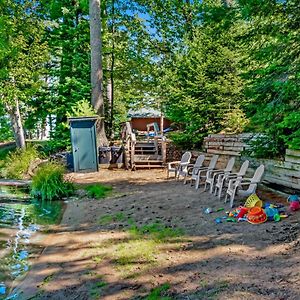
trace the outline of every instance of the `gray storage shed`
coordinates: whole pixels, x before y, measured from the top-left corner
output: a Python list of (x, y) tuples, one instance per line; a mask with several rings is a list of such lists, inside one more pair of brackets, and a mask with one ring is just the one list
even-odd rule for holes
[(72, 149), (74, 165), (74, 172), (93, 172), (98, 171), (98, 156), (96, 136), (96, 129), (97, 117), (76, 117), (72, 118), (69, 118), (71, 134)]

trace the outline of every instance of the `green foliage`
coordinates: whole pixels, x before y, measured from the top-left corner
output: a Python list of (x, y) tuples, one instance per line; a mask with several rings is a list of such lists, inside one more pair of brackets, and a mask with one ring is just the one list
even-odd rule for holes
[(283, 118), (282, 122), (278, 124), (278, 128), (281, 129), (281, 137), (284, 141), (287, 146), (291, 149), (299, 150), (300, 148), (300, 112), (298, 111), (294, 111), (292, 112), (291, 112)]
[(95, 111), (91, 105), (87, 100), (80, 100), (82, 101), (78, 101), (75, 105), (72, 106), (71, 111), (70, 113), (67, 113), (67, 116), (70, 117), (86, 117), (97, 116), (96, 112)]
[(74, 190), (73, 184), (64, 180), (63, 175), (65, 171), (63, 167), (57, 164), (53, 163), (46, 163), (41, 166), (38, 170), (33, 178), (32, 177), (31, 193), (33, 197), (39, 198), (42, 200), (53, 200), (68, 196), (72, 194)]
[(166, 293), (170, 288), (170, 284), (166, 283), (153, 289), (152, 290), (149, 295), (144, 298), (146, 300), (171, 300), (172, 298), (168, 296), (164, 296)]
[(244, 50), (246, 54), (244, 62), (245, 63), (243, 76), (247, 79), (248, 84), (245, 92), (249, 99), (249, 104), (245, 107), (247, 114), (251, 119), (251, 125), (257, 132), (261, 132), (267, 136), (267, 151), (263, 156), (284, 156), (285, 148), (290, 147), (295, 149), (299, 148), (299, 124), (300, 104), (300, 83), (299, 79), (300, 69), (299, 59), (300, 55), (300, 27), (294, 24), (299, 24), (300, 9), (299, 2), (294, 0), (288, 1), (276, 1), (268, 0), (266, 1), (240, 1), (242, 15), (246, 22), (241, 33), (241, 39)]
[(31, 162), (36, 159), (39, 158), (39, 153), (36, 148), (37, 147), (30, 147), (30, 146), (25, 149), (19, 149), (13, 152), (9, 153), (5, 161), (5, 166), (3, 172), (4, 177), (16, 179), (22, 179), (26, 177), (29, 167)]
[(164, 79), (165, 91), (168, 97), (164, 104), (165, 104), (166, 113), (169, 118), (179, 124), (181, 131), (181, 136), (173, 134), (174, 141), (180, 144), (185, 144), (185, 148), (199, 148), (202, 144), (202, 140), (207, 134), (218, 132), (222, 129), (222, 123), (225, 111), (226, 113), (229, 107), (241, 103), (242, 95), (243, 82), (239, 76), (239, 64), (238, 57), (230, 43), (232, 39), (230, 32), (226, 33), (224, 28), (224, 37), (220, 38), (217, 33), (217, 25), (212, 22), (194, 31), (194, 38), (185, 40), (184, 48), (177, 51), (175, 57), (172, 58), (172, 66), (169, 65)]
[(88, 197), (93, 198), (99, 199), (104, 198), (111, 193), (112, 189), (112, 187), (111, 186), (107, 186), (99, 184), (92, 184), (94, 185), (89, 185), (85, 187), (86, 192), (87, 190)]
[(268, 158), (281, 157), (281, 153), (285, 150), (284, 149), (280, 149), (283, 151), (279, 151), (280, 147), (282, 147), (282, 143), (278, 143), (278, 139), (277, 137), (273, 137), (270, 135), (258, 135), (256, 138), (252, 139), (247, 144), (251, 147), (250, 148), (244, 151), (243, 154), (256, 157), (257, 158)]
[(3, 108), (0, 102), (0, 142), (11, 141), (13, 140), (13, 132), (12, 132), (10, 123), (8, 118), (5, 114), (4, 106)]
[(100, 282), (96, 282), (92, 284), (89, 294), (90, 294), (91, 299), (99, 299), (99, 296), (100, 298), (102, 293), (103, 287), (104, 289), (107, 285), (107, 283), (103, 281), (98, 281)]
[[(28, 118), (32, 112), (30, 103), (36, 101), (42, 88), (45, 84), (44, 77), (46, 71), (45, 66), (48, 59), (48, 46), (47, 42), (44, 38), (44, 22), (41, 12), (41, 2), (33, 0), (28, 0), (20, 1), (8, 0), (0, 2), (0, 92), (1, 106), (3, 105), (7, 114), (12, 115), (15, 113), (18, 100), (21, 112), (18, 119)], [(11, 133), (8, 129), (6, 138), (11, 138)]]
[(232, 134), (238, 134), (244, 132), (245, 129), (249, 123), (249, 119), (247, 119), (245, 114), (242, 109), (238, 108), (240, 107), (235, 107), (227, 112), (221, 122), (221, 124), (223, 127), (222, 132)]

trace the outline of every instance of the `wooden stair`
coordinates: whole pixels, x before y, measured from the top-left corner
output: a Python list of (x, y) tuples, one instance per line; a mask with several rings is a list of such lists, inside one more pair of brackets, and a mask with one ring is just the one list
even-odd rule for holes
[(123, 126), (122, 131), (122, 138), (124, 145), (125, 152), (124, 159), (125, 168), (129, 169), (134, 170), (141, 168), (163, 168), (166, 163), (166, 140), (164, 136), (155, 136), (151, 141), (150, 139), (144, 140), (137, 140), (135, 133), (133, 133), (130, 123), (126, 122)]
[(134, 169), (149, 168), (163, 168), (163, 160), (162, 155), (158, 154), (160, 149), (156, 149), (155, 143), (150, 141), (148, 142), (137, 142), (135, 146), (134, 159)]

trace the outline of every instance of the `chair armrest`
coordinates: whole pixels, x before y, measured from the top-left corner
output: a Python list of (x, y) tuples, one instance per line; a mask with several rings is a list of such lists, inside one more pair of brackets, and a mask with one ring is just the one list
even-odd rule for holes
[(196, 173), (195, 171), (194, 175), (198, 175), (199, 173), (199, 172), (203, 171), (208, 170), (208, 167), (199, 167), (201, 168), (197, 168)]
[(179, 161), (172, 161), (174, 162), (169, 162), (168, 165), (170, 167), (173, 165), (177, 165), (181, 162)]
[(261, 182), (257, 181), (254, 181), (250, 182), (252, 181), (248, 182), (243, 182), (243, 181), (238, 184), (240, 185), (247, 185), (254, 184), (258, 184)]

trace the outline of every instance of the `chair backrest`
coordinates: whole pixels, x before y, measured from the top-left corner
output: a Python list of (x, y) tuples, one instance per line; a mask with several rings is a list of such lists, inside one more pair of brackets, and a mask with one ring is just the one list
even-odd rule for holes
[(215, 168), (217, 161), (219, 156), (217, 155), (213, 155), (213, 157), (212, 157), (208, 167), (209, 170), (210, 168), (210, 170)]
[(191, 152), (188, 151), (186, 152), (182, 155), (180, 163), (188, 163), (190, 160), (192, 155)]
[(193, 176), (198, 174), (198, 170), (203, 166), (203, 163), (205, 159), (205, 155), (202, 154), (198, 156), (195, 163), (193, 167), (192, 173), (192, 177)]
[(203, 163), (205, 159), (205, 155), (202, 154), (198, 156), (194, 165), (194, 168), (197, 168), (202, 167)]
[(256, 182), (260, 182), (264, 172), (264, 167), (265, 169), (264, 165), (260, 165), (256, 170), (254, 174), (252, 179), (250, 180)]
[(255, 193), (258, 183), (259, 182), (260, 182), (264, 172), (264, 165), (260, 165), (256, 170), (252, 178), (251, 177), (251, 182), (247, 191), (250, 194)]
[(249, 160), (245, 160), (242, 165), (238, 173), (237, 174), (238, 177), (243, 177), (246, 173), (247, 170), (249, 166)]
[(235, 161), (235, 157), (233, 157), (229, 159), (226, 167), (224, 170), (224, 172), (231, 172), (233, 168)]

